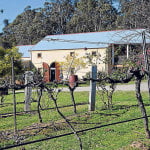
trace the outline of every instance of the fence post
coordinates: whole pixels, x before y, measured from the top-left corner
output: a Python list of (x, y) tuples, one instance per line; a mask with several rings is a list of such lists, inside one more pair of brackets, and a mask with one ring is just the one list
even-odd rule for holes
[[(96, 91), (96, 81), (92, 80), (90, 80), (90, 86), (89, 101), (89, 109), (90, 111), (94, 111), (95, 109), (95, 105)], [(91, 69), (92, 69), (90, 76), (92, 79), (97, 79), (97, 66), (95, 65), (93, 65)]]
[[(31, 100), (32, 92), (32, 88), (29, 84), (29, 86), (26, 86), (25, 89), (25, 102), (24, 111), (30, 111), (31, 105)], [(33, 72), (31, 71), (26, 71), (25, 74), (25, 85), (26, 85), (33, 81)]]
[(12, 83), (13, 87), (12, 90), (13, 94), (13, 98), (14, 112), (14, 134), (18, 133), (17, 132), (17, 125), (16, 112), (16, 100), (15, 87), (15, 80), (14, 67), (14, 57), (11, 58), (12, 68)]

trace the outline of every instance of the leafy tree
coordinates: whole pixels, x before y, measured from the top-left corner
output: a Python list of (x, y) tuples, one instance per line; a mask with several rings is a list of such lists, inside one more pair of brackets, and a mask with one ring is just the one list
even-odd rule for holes
[(4, 34), (3, 33), (2, 37), (5, 42), (6, 40), (10, 42), (13, 46), (16, 45), (21, 45), (34, 44), (40, 40), (45, 36), (48, 35), (43, 32), (43, 31), (45, 28), (43, 18), (44, 20), (44, 15), (41, 9), (34, 9), (32, 10), (30, 6), (29, 6), (25, 8), (23, 13), (17, 16), (15, 20), (10, 24), (6, 26), (3, 30)]
[(49, 8), (49, 22), (52, 23), (52, 32), (55, 34), (62, 34), (67, 32), (66, 26), (67, 24), (70, 20), (73, 15), (74, 11), (74, 8), (71, 0), (54, 0), (53, 2), (49, 2), (49, 4), (47, 1), (48, 10)]
[(12, 62), (11, 64), (11, 59), (13, 56), (15, 61), (16, 60), (14, 63), (15, 69), (14, 67), (15, 71), (16, 74), (21, 72), (22, 71), (22, 67), (20, 57), (21, 59), (21, 54), (19, 53), (17, 48), (15, 47), (14, 47), (10, 49), (5, 49), (1, 47), (0, 48), (0, 76), (3, 77), (7, 75), (10, 75), (11, 73), (11, 68)]
[(61, 64), (63, 71), (64, 71), (69, 74), (77, 74), (75, 73), (81, 69), (85, 68), (86, 67), (86, 63), (84, 61), (84, 57), (78, 57), (78, 54), (76, 53), (72, 56), (68, 55), (65, 57), (65, 61), (63, 62), (61, 62)]
[(115, 26), (115, 22), (117, 15), (117, 11), (109, 1), (105, 0), (97, 0), (99, 1), (93, 0), (81, 0), (77, 3), (77, 7), (75, 12), (71, 20), (68, 25), (69, 31), (74, 32), (87, 32), (104, 30), (113, 29)]
[(44, 4), (44, 8), (31, 9), (31, 7), (27, 6), (22, 14), (18, 15), (16, 19), (10, 24), (6, 26), (3, 30), (4, 33), (2, 37), (4, 41), (8, 41), (14, 45), (19, 45), (34, 44), (41, 40), (41, 38), (45, 37), (47, 35), (51, 34), (55, 34), (66, 33), (66, 25), (69, 20), (70, 22), (70, 19), (73, 13), (74, 9), (72, 5), (71, 0), (58, 0), (51, 2), (47, 2)]
[(140, 0), (142, 1), (136, 0), (122, 0), (120, 4), (121, 8), (120, 15), (118, 18), (118, 26), (120, 26), (120, 28), (149, 28), (150, 22), (150, 1), (148, 0)]
[(28, 8), (31, 8), (29, 7), (27, 8), (26, 8), (24, 12), (20, 15), (18, 15), (16, 19), (15, 19), (13, 23), (10, 24), (3, 29), (4, 33), (3, 38), (8, 40), (11, 43), (13, 43), (13, 45), (22, 44), (31, 44), (33, 39), (34, 35), (31, 34), (31, 24), (33, 19), (35, 15), (35, 11)]

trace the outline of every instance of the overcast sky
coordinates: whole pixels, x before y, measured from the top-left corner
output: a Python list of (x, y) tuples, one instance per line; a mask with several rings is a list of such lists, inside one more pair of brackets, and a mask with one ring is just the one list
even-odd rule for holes
[(8, 19), (10, 23), (13, 22), (13, 21), (17, 16), (23, 12), (25, 7), (29, 5), (31, 6), (31, 9), (36, 8), (43, 7), (43, 5), (46, 0), (0, 0), (0, 10), (2, 9), (5, 11), (1, 14), (0, 15), (0, 32), (1, 32), (3, 27), (4, 27), (3, 21), (4, 19)]

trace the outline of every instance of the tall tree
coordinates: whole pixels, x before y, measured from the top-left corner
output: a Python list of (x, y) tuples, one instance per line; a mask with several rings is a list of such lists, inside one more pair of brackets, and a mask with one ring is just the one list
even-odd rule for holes
[(32, 35), (33, 36), (35, 36), (30, 33), (31, 31), (31, 27), (32, 21), (35, 16), (35, 12), (36, 13), (33, 9), (32, 11), (29, 5), (28, 7), (25, 8), (24, 12), (20, 15), (18, 15), (16, 19), (10, 24), (3, 29), (4, 32), (3, 37), (4, 39), (9, 41), (10, 42), (14, 44), (12, 45), (21, 44), (31, 44), (33, 39)]
[(68, 25), (69, 30), (71, 30), (71, 32), (87, 32), (96, 31), (113, 29), (115, 26), (115, 22), (117, 14), (117, 10), (115, 9), (110, 1), (106, 0), (81, 0), (77, 3), (77, 7), (73, 17), (72, 18)]
[(72, 17), (74, 10), (71, 0), (54, 0), (54, 1), (45, 3), (43, 8), (39, 8), (35, 9), (32, 10), (30, 6), (27, 6), (22, 14), (18, 15), (16, 19), (12, 23), (8, 25), (3, 29), (4, 33), (3, 36), (3, 40), (6, 41), (6, 40), (13, 44), (11, 45), (30, 44), (34, 44), (39, 41), (45, 36), (49, 34), (59, 34), (66, 33), (66, 26), (67, 22), (69, 22), (71, 17)]
[(66, 26), (67, 24), (70, 20), (73, 15), (74, 11), (74, 6), (73, 8), (72, 1), (70, 0), (55, 0), (54, 2), (50, 3), (51, 5), (51, 9), (50, 22), (52, 22), (53, 28), (54, 35), (55, 34), (60, 34), (68, 32), (66, 30)]
[(121, 5), (120, 11), (121, 9), (120, 16), (118, 18), (119, 22), (118, 20), (118, 26), (120, 25), (121, 28), (149, 28), (150, 24), (150, 0), (122, 0), (120, 4), (121, 4), (120, 7)]

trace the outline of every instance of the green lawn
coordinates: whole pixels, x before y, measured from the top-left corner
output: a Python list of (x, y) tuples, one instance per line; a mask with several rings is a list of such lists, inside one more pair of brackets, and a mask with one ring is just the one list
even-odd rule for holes
[[(97, 126), (109, 124), (122, 121), (127, 120), (138, 117), (142, 117), (139, 108), (137, 107), (137, 103), (134, 92), (115, 92), (113, 98), (113, 103), (114, 105), (112, 110), (105, 109), (99, 95), (97, 95), (96, 100), (96, 110), (92, 112), (88, 112), (88, 105), (77, 105), (77, 112), (76, 116), (73, 112), (73, 107), (68, 107), (60, 108), (60, 110), (69, 120), (76, 130), (80, 130)], [(150, 147), (150, 140), (145, 138), (145, 133), (142, 120), (137, 120), (135, 121), (129, 122), (96, 129), (85, 132), (79, 133), (80, 138), (81, 138), (84, 150), (132, 150), (137, 149), (130, 146), (134, 141), (139, 143), (135, 145), (141, 144), (143, 146), (145, 143), (145, 147)], [(72, 131), (65, 122), (60, 116), (55, 109), (50, 109), (41, 111), (42, 116), (43, 120), (43, 124), (39, 124), (38, 114), (34, 112), (17, 116), (17, 127), (19, 131), (20, 138), (22, 138), (22, 142), (25, 142), (58, 135), (70, 132)], [(23, 146), (25, 149), (30, 150), (79, 150), (79, 145), (78, 141), (74, 135), (70, 135), (68, 136), (59, 138), (41, 142)], [(14, 127), (13, 116), (9, 117), (1, 118), (0, 129), (1, 132), (6, 131), (5, 133), (13, 132)], [(72, 105), (69, 92), (62, 92), (58, 97), (58, 106)], [(75, 97), (76, 103), (88, 103), (88, 92), (75, 92)], [(41, 102), (42, 108), (54, 107), (53, 101), (48, 99), (46, 91), (43, 95)], [(9, 139), (0, 138), (0, 147), (6, 146), (14, 143), (14, 139), (8, 134)], [(0, 114), (14, 111), (12, 105), (3, 105), (6, 107), (0, 106)], [(143, 92), (142, 94), (144, 102), (146, 106), (147, 113), (150, 115), (148, 96), (147, 92)], [(24, 97), (23, 93), (18, 93), (20, 94), (16, 94), (16, 102), (24, 102)], [(10, 93), (4, 103), (10, 103), (13, 101)], [(24, 105), (22, 104), (17, 104), (17, 111), (23, 111)], [(34, 102), (30, 105), (32, 110), (37, 110), (37, 104), (38, 103)], [(21, 147), (16, 148), (12, 148), (15, 150), (21, 149)], [(32, 94), (36, 98), (36, 94)], [(24, 130), (21, 132), (20, 130)]]

